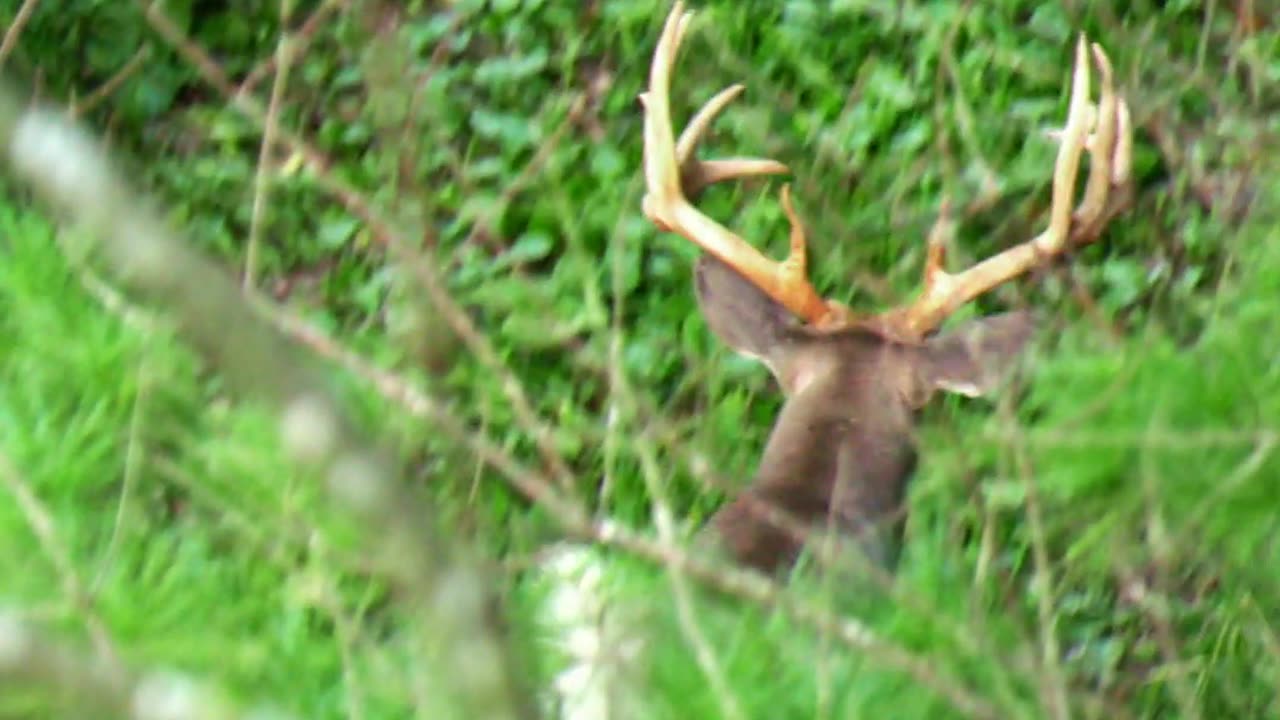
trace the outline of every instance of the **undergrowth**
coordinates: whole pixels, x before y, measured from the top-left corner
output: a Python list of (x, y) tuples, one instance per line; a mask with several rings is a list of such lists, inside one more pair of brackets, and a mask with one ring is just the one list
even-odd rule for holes
[[(1280, 714), (1280, 549), (1276, 535), (1280, 383), (1275, 347), (1279, 267), (1280, 19), (1243, 3), (991, 3), (701, 2), (673, 90), (680, 116), (732, 81), (748, 89), (718, 124), (707, 153), (764, 155), (786, 161), (810, 238), (817, 289), (859, 307), (884, 307), (908, 297), (919, 278), (925, 237), (945, 193), (963, 212), (952, 264), (965, 264), (1034, 234), (1044, 224), (1054, 146), (1042, 134), (1064, 117), (1070, 51), (1077, 31), (1108, 48), (1138, 125), (1135, 207), (1069, 263), (998, 290), (973, 312), (1030, 305), (1041, 319), (1031, 359), (995, 404), (947, 399), (928, 409), (921, 424), (923, 459), (912, 486), (906, 552), (895, 583), (830, 591), (799, 578), (784, 592), (762, 596), (683, 576), (624, 539), (592, 548), (614, 611), (645, 634), (635, 717), (1259, 717)], [(496, 592), (526, 678), (544, 693), (565, 662), (541, 616), (558, 581), (540, 570), (548, 551), (582, 532), (512, 479), (518, 467), (582, 506), (587, 516), (652, 538), (663, 507), (689, 532), (749, 478), (781, 399), (766, 370), (719, 347), (697, 315), (689, 280), (695, 249), (649, 225), (640, 212), (640, 92), (666, 4), (647, 2), (282, 3), (248, 10), (174, 1), (148, 20), (140, 3), (77, 1), (0, 10), (16, 41), (4, 67), (42, 97), (74, 107), (192, 244), (271, 302), (267, 313), (328, 364), (330, 383), (398, 459), (408, 483), (426, 491), (448, 535), (502, 569)], [(310, 474), (283, 459), (275, 418), (188, 347), (171, 315), (123, 291), (23, 189), (8, 183), (0, 211), (0, 559), (0, 601), (72, 642), (137, 667), (174, 668), (304, 717), (405, 717), (429, 713), (408, 628), (416, 611), (348, 542), (348, 529)], [(774, 183), (713, 188), (699, 204), (776, 257), (787, 234)], [(476, 332), (468, 336), (424, 285), (414, 263), (427, 261)], [(439, 430), (422, 401), (457, 419), (509, 464)], [(48, 716), (47, 696), (3, 692), (0, 716)], [(202, 55), (258, 105), (247, 114), (198, 60)], [(281, 26), (296, 52), (279, 75)], [(702, 644), (680, 616), (692, 608)]]

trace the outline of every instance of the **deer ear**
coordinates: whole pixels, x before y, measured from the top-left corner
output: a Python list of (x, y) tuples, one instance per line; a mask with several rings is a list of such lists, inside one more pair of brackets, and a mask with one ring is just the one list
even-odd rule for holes
[(929, 339), (924, 349), (924, 362), (919, 366), (925, 388), (943, 390), (973, 397), (987, 395), (1004, 381), (1011, 372), (1025, 347), (1034, 327), (1034, 320), (1030, 312), (1016, 311), (971, 321), (951, 331)]
[(711, 255), (703, 254), (695, 265), (695, 287), (699, 308), (713, 334), (737, 352), (759, 359), (772, 368), (787, 350), (795, 334), (796, 322), (790, 313), (731, 267)]

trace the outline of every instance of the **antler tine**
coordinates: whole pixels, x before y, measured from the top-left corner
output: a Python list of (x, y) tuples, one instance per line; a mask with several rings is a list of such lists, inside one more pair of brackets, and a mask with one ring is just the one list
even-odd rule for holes
[(721, 112), (746, 89), (744, 84), (736, 83), (723, 89), (708, 101), (704, 105), (690, 120), (676, 144), (676, 152), (677, 158), (682, 164), (692, 158), (697, 144), (705, 134), (717, 115)]
[(696, 114), (677, 145), (672, 128), (669, 93), (671, 73), (682, 40), (693, 14), (677, 1), (668, 17), (653, 57), (648, 91), (639, 96), (645, 108), (644, 137), (644, 160), (647, 190), (642, 206), (647, 217), (659, 228), (677, 233), (730, 266), (788, 310), (807, 322), (822, 325), (843, 316), (843, 307), (819, 297), (807, 278), (803, 234), (784, 188), (784, 207), (792, 224), (792, 253), (781, 263), (771, 261), (737, 235), (695, 208), (686, 197), (712, 183), (731, 178), (786, 172), (786, 166), (769, 160), (747, 159), (696, 161), (693, 151), (716, 115), (742, 92), (738, 84), (718, 93)]
[[(923, 275), (923, 293), (909, 306), (891, 311), (877, 318), (877, 323), (906, 339), (919, 339), (935, 329), (955, 310), (988, 290), (1027, 271), (1073, 247), (1095, 241), (1108, 221), (1128, 206), (1131, 188), (1132, 126), (1127, 104), (1116, 95), (1112, 70), (1105, 52), (1097, 44), (1090, 46), (1082, 34), (1077, 45), (1067, 122), (1062, 130), (1052, 133), (1061, 142), (1055, 163), (1049, 225), (1040, 235), (983, 261), (956, 275), (948, 274), (943, 268), (942, 231), (932, 235)], [(1087, 150), (1092, 158), (1089, 179), (1080, 205), (1073, 210), (1072, 203), (1081, 155)], [(1096, 110), (1090, 105), (1090, 49), (1099, 70), (1101, 85), (1099, 103)], [(949, 228), (949, 212), (945, 201), (937, 226)], [(1090, 124), (1097, 124), (1090, 134)]]
[(1095, 131), (1086, 139), (1085, 147), (1094, 150), (1103, 149), (1093, 154), (1089, 178), (1083, 198), (1076, 212), (1077, 217), (1086, 221), (1098, 216), (1104, 207), (1109, 188), (1113, 158), (1108, 149), (1114, 147), (1116, 134), (1117, 97), (1114, 91), (1112, 66), (1099, 44), (1093, 43), (1091, 48), (1094, 59), (1098, 67), (1102, 88), (1096, 114), (1097, 124)]
[[(1070, 245), (1083, 245), (1095, 240), (1109, 221), (1129, 206), (1132, 200), (1131, 172), (1133, 133), (1130, 112), (1124, 98), (1116, 98), (1112, 92), (1113, 113), (1103, 116), (1095, 133), (1087, 138), (1086, 146), (1095, 162), (1086, 191), (1086, 199), (1076, 211), (1070, 241)], [(1088, 191), (1101, 187), (1097, 199), (1090, 203)], [(1100, 64), (1107, 58), (1095, 44), (1094, 50)], [(1104, 88), (1104, 94), (1100, 107), (1106, 102), (1108, 84)], [(1113, 119), (1113, 123), (1104, 122), (1109, 118)]]
[(733, 158), (698, 161), (695, 156), (697, 146), (718, 114), (743, 92), (745, 86), (739, 83), (725, 88), (705, 104), (691, 119), (676, 144), (676, 156), (681, 172), (681, 184), (687, 198), (697, 197), (704, 188), (712, 184), (726, 180), (754, 176), (789, 173), (789, 169), (785, 164), (771, 159), (747, 158)]

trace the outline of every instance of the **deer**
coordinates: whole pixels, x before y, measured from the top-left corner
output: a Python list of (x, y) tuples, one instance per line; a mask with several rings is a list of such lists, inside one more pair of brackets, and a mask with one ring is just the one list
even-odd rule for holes
[[(644, 215), (660, 231), (676, 234), (702, 251), (692, 270), (697, 306), (712, 334), (733, 350), (767, 366), (785, 398), (749, 484), (711, 516), (698, 535), (738, 563), (770, 575), (789, 571), (819, 532), (857, 550), (872, 567), (892, 572), (898, 563), (906, 520), (906, 492), (918, 460), (915, 426), (921, 409), (940, 391), (972, 397), (989, 396), (1014, 369), (1037, 325), (1032, 311), (1015, 310), (971, 320), (944, 332), (940, 327), (956, 311), (992, 289), (1098, 239), (1111, 221), (1131, 206), (1133, 131), (1129, 107), (1115, 89), (1111, 64), (1104, 50), (1081, 34), (1077, 42), (1065, 126), (1048, 134), (1058, 142), (1047, 225), (1039, 234), (955, 273), (945, 269), (946, 250), (956, 225), (945, 197), (927, 240), (920, 292), (913, 300), (878, 313), (862, 313), (819, 294), (808, 278), (806, 231), (792, 201), (789, 184), (782, 184), (779, 200), (790, 227), (788, 256), (773, 261), (692, 203), (705, 188), (724, 181), (790, 173), (785, 163), (761, 158), (698, 159), (696, 150), (716, 117), (745, 90), (742, 84), (729, 85), (694, 113), (677, 140), (674, 134), (669, 90), (678, 52), (694, 14), (677, 1), (668, 15), (653, 54), (647, 88), (639, 97), (643, 110)], [(1081, 161), (1086, 153), (1091, 161), (1080, 203), (1073, 207)], [(1090, 55), (1101, 79), (1097, 105), (1092, 104)]]

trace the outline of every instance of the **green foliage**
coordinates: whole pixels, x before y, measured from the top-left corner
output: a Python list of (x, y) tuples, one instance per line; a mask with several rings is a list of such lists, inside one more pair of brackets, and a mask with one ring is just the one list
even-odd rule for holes
[[(1062, 120), (1070, 43), (1081, 29), (1108, 49), (1139, 121), (1136, 207), (1067, 270), (1009, 286), (980, 303), (979, 311), (1030, 303), (1045, 319), (1035, 358), (998, 408), (950, 400), (927, 412), (903, 570), (893, 591), (868, 591), (856, 616), (1013, 717), (1045, 717), (1060, 686), (1082, 715), (1248, 717), (1276, 712), (1280, 601), (1274, 528), (1280, 395), (1273, 351), (1280, 266), (1274, 145), (1280, 108), (1280, 32), (1239, 33), (1232, 11), (1193, 3), (1055, 4), (1021, 2), (713, 2), (702, 3), (673, 88), (678, 118), (731, 81), (749, 88), (718, 124), (706, 153), (770, 155), (787, 163), (810, 236), (818, 289), (862, 307), (902, 300), (918, 280), (925, 234), (945, 193), (966, 210), (952, 261), (962, 265), (1035, 233), (1043, 222), (1054, 146), (1040, 134)], [(545, 469), (545, 457), (510, 400), (508, 380), (467, 350), (423, 291), (412, 261), (422, 251), (543, 418), (587, 508), (627, 525), (649, 528), (654, 497), (642, 474), (646, 450), (660, 458), (660, 487), (680, 519), (696, 525), (751, 473), (779, 400), (763, 369), (723, 352), (696, 315), (688, 277), (695, 250), (651, 228), (640, 213), (640, 88), (665, 5), (629, 0), (581, 3), (473, 1), (447, 4), (358, 2), (325, 16), (292, 63), (277, 120), (316, 148), (316, 159), (276, 151), (254, 275), (291, 310), (373, 362), (424, 388), (488, 441), (528, 466)], [(350, 563), (309, 479), (280, 461), (269, 420), (222, 388), (156, 318), (112, 309), (13, 192), (0, 224), (0, 448), (47, 508), (92, 609), (68, 590), (66, 571), (17, 504), (0, 502), (0, 601), (36, 608), (76, 635), (99, 617), (132, 661), (196, 670), (247, 696), (268, 698), (313, 717), (399, 717), (414, 693), (404, 614), (384, 608), (385, 588)], [(148, 25), (135, 2), (40, 2), (9, 66), (42, 81), (46, 96), (86, 98), (146, 48), (148, 59), (89, 112), (193, 241), (244, 274), (261, 132)], [(948, 716), (948, 701), (869, 655), (855, 653), (779, 611), (698, 593), (696, 612), (747, 717)], [(548, 680), (558, 667), (536, 627), (546, 579), (526, 570), (557, 525), (490, 466), (357, 378), (335, 373), (366, 419), (413, 463), (452, 528), (507, 563), (516, 634)], [(647, 606), (651, 717), (718, 717), (724, 710), (679, 624), (668, 576), (619, 553), (602, 553), (622, 604)], [(281, 26), (296, 31), (320, 3), (300, 3), (283, 23), (276, 4), (165, 3), (164, 12), (238, 84), (274, 54)], [(703, 208), (775, 255), (787, 233), (774, 186), (747, 184), (709, 190)], [(306, 169), (318, 159), (422, 247), (392, 249)], [(1234, 214), (1229, 189), (1243, 181), (1254, 198), (1249, 216)], [(265, 108), (274, 76), (265, 72), (251, 91)], [(824, 593), (802, 587), (796, 595), (822, 604)]]

